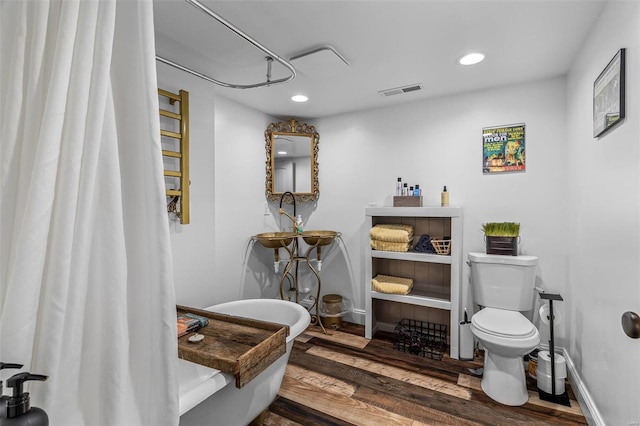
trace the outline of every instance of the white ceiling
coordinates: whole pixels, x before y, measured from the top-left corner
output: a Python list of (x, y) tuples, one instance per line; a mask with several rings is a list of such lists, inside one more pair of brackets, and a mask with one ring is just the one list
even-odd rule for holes
[[(276, 117), (313, 118), (360, 110), (553, 77), (565, 74), (606, 1), (568, 0), (437, 1), (433, 0), (341, 1), (298, 0), (294, 1), (229, 1), (199, 0), (204, 4), (273, 52), (286, 60), (312, 49), (327, 45), (337, 50), (349, 62), (349, 67), (299, 71), (293, 81), (279, 85), (250, 89), (232, 89), (219, 87), (215, 90), (222, 95)], [(249, 84), (267, 80), (265, 54), (183, 0), (154, 0), (157, 54), (216, 79), (232, 83)], [(471, 51), (482, 51), (486, 56), (485, 62), (464, 68), (456, 63), (458, 56)], [(423, 90), (389, 97), (381, 96), (378, 91), (422, 82)], [(289, 74), (281, 64), (273, 63), (272, 80)], [(298, 92), (309, 96), (309, 102), (302, 104), (293, 103), (289, 98)]]

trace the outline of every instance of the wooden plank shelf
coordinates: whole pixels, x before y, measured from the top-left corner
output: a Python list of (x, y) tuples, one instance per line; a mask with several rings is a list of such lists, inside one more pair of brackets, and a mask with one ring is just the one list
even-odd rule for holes
[(252, 319), (233, 316), (177, 305), (178, 316), (182, 313), (191, 313), (209, 318), (209, 324), (196, 332), (205, 336), (203, 340), (197, 343), (192, 343), (187, 340), (193, 333), (178, 338), (178, 354), (179, 358), (215, 369), (233, 375), (236, 380), (236, 387), (241, 388), (264, 370), (286, 352), (286, 338), (289, 334), (289, 327), (285, 325)]

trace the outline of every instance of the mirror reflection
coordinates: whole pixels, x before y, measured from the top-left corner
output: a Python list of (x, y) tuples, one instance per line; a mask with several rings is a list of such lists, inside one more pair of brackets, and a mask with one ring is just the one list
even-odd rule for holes
[(305, 193), (311, 193), (311, 138), (306, 136), (277, 135), (273, 135), (274, 175), (274, 193), (283, 193), (287, 191)]
[(314, 127), (292, 120), (287, 122), (271, 123), (265, 132), (266, 152), (267, 156), (266, 165), (266, 196), (271, 201), (279, 199), (284, 192), (293, 192), (299, 201), (314, 201), (318, 199), (319, 191), (317, 156), (319, 136)]

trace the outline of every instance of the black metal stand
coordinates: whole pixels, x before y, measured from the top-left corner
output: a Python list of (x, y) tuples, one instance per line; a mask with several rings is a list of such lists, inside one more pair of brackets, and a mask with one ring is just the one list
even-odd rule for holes
[(554, 318), (553, 301), (563, 301), (562, 295), (542, 292), (541, 292), (539, 293), (541, 300), (549, 300), (550, 322), (550, 334), (549, 347), (551, 367), (551, 379), (552, 393), (550, 394), (539, 389), (538, 390), (540, 399), (543, 400), (560, 404), (567, 406), (570, 406), (569, 398), (566, 391), (562, 394), (556, 396), (555, 381), (555, 358), (554, 335)]

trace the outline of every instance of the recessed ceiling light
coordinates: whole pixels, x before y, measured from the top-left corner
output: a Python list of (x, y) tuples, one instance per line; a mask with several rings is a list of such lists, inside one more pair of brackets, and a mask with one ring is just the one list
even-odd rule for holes
[(471, 53), (463, 56), (459, 58), (457, 62), (462, 65), (473, 65), (478, 63), (485, 59), (485, 55), (481, 53)]
[(278, 151), (277, 154), (281, 155), (285, 155), (288, 153), (285, 151)]
[(291, 100), (295, 102), (304, 102), (308, 101), (308, 97), (304, 95), (299, 94), (291, 97)]

